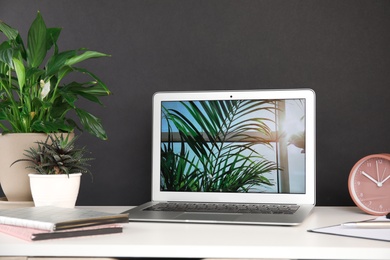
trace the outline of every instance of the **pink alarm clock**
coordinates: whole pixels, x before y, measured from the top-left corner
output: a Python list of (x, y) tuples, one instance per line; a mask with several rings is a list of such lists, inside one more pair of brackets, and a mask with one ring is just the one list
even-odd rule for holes
[(369, 214), (380, 216), (388, 214), (390, 211), (390, 154), (373, 154), (362, 158), (355, 164), (350, 172), (348, 183), (349, 193), (354, 202), (360, 209)]

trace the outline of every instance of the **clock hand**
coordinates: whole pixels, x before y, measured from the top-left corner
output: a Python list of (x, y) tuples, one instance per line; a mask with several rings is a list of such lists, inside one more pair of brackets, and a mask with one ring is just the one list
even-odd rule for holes
[(376, 170), (377, 174), (377, 178), (378, 184), (380, 179), (379, 176), (379, 171), (378, 160), (376, 160), (376, 168), (377, 172)]
[(363, 171), (361, 173), (369, 179), (379, 186), (379, 182)]
[(388, 175), (385, 179), (380, 182), (381, 185), (383, 185), (383, 183), (387, 181), (390, 177), (390, 175)]
[[(385, 167), (382, 174), (382, 178), (380, 179), (382, 179), (382, 183), (385, 181), (383, 180), (386, 172), (387, 168)], [(387, 176), (386, 180), (388, 178)], [(379, 180), (379, 179), (378, 178), (378, 180)]]

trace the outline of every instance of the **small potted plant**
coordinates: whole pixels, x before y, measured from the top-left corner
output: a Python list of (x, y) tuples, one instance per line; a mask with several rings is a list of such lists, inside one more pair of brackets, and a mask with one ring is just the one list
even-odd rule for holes
[(62, 134), (60, 135), (49, 135), (45, 141), (36, 141), (37, 147), (31, 147), (23, 154), (27, 157), (15, 161), (12, 165), (19, 162), (28, 162), (29, 164), (26, 168), (34, 170), (29, 175), (32, 195), (35, 206), (54, 205), (64, 207), (74, 207), (77, 199), (80, 183), (80, 178), (82, 174), (87, 173), (92, 175), (89, 169), (89, 162), (94, 158), (86, 157), (87, 151), (85, 147), (79, 148), (75, 146), (75, 142), (78, 137), (71, 138), (67, 135)]
[[(86, 60), (111, 56), (103, 53), (82, 48), (71, 50), (60, 51), (57, 43), (62, 29), (47, 27), (39, 11), (28, 32), (27, 39), (23, 40), (18, 31), (0, 20), (0, 32), (5, 36), (6, 40), (0, 43), (0, 174), (0, 182), (4, 193), (9, 201), (23, 201), (32, 200), (27, 176), (23, 163), (11, 168), (10, 164), (22, 155), (24, 150), (31, 146), (35, 142), (45, 140), (48, 133), (71, 133), (76, 129), (87, 132), (103, 140), (108, 138), (99, 118), (82, 108), (77, 101), (81, 99), (102, 105), (100, 98), (111, 94), (110, 90), (95, 74), (84, 68), (80, 67), (80, 63)], [(71, 77), (78, 73), (77, 81)]]

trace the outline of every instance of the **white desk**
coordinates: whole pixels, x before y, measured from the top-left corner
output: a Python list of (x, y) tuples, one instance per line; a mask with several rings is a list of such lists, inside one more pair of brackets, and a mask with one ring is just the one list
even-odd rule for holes
[[(390, 243), (386, 242), (319, 234), (307, 232), (308, 229), (337, 224), (348, 221), (357, 221), (371, 218), (369, 216), (361, 213), (356, 207), (316, 207), (312, 215), (301, 225), (297, 227), (256, 226), (226, 225), (186, 224), (134, 223), (125, 224), (124, 233), (100, 236), (32, 242), (28, 242), (0, 233), (0, 256), (60, 256), (67, 257), (71, 256), (92, 257), (161, 257), (172, 258), (176, 257), (189, 258), (278, 258), (301, 259), (390, 259)], [(109, 212), (122, 212), (130, 207), (86, 207)]]

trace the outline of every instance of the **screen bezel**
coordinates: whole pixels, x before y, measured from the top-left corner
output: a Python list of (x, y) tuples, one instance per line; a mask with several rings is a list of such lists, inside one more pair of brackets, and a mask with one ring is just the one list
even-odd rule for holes
[[(237, 91), (209, 91), (179, 92), (158, 92), (153, 95), (153, 116), (152, 167), (152, 201), (166, 201), (211, 202), (263, 203), (315, 204), (315, 102), (315, 94), (313, 90), (309, 89), (291, 89), (287, 90), (259, 90)], [(160, 191), (160, 175), (161, 127), (161, 106), (163, 101), (181, 101), (222, 100), (228, 99), (237, 100), (245, 100), (250, 99), (254, 100), (269, 99), (305, 99), (305, 139), (306, 144), (305, 151), (306, 156), (305, 165), (306, 172), (305, 185), (306, 193), (302, 194), (268, 193), (234, 193), (212, 192), (184, 192)]]

